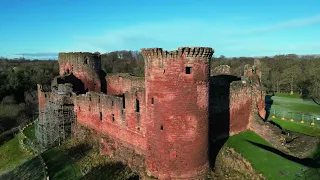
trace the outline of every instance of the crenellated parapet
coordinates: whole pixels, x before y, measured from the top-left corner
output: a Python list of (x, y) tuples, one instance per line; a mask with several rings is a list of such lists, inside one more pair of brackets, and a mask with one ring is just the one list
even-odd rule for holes
[(188, 57), (196, 57), (207, 58), (211, 58), (214, 52), (214, 51), (212, 48), (208, 47), (179, 47), (178, 50), (170, 51), (163, 50), (162, 48), (142, 48), (141, 51), (143, 56), (147, 58), (178, 58), (184, 55)]

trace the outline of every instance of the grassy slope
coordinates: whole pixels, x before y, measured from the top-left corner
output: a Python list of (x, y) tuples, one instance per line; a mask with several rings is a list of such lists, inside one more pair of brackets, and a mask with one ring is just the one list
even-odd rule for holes
[(21, 136), (21, 134), (18, 134), (12, 139), (7, 142), (0, 147), (0, 173), (6, 171), (7, 171), (23, 163), (31, 158), (32, 156), (28, 154), (20, 148), (20, 146), (18, 136)]
[[(238, 152), (252, 164), (253, 168), (260, 172), (264, 174), (264, 176), (271, 180), (276, 179), (287, 180), (285, 179), (291, 180), (297, 178), (296, 174), (302, 174), (302, 168), (307, 168), (295, 162), (291, 161), (265, 149), (259, 147), (249, 142), (253, 142), (271, 147), (265, 140), (253, 132), (251, 131), (247, 131), (242, 133), (235, 135), (229, 138), (229, 139), (226, 143), (226, 145), (233, 148)], [(287, 175), (281, 175), (281, 172), (287, 172)], [(316, 174), (316, 178), (318, 178)]]
[(291, 122), (288, 120), (282, 120), (278, 118), (275, 118), (271, 120), (276, 123), (282, 127), (283, 128), (292, 131), (301, 133), (307, 135), (311, 136), (315, 136), (320, 137), (320, 127), (318, 126), (311, 126), (299, 123)]
[(48, 167), (48, 171), (50, 178), (55, 179), (79, 179), (82, 175), (80, 170), (76, 163), (69, 156), (65, 154), (58, 148), (53, 148), (43, 153), (42, 156), (44, 160)]
[(35, 124), (33, 124), (25, 128), (23, 132), (29, 139), (34, 140), (35, 140)]
[(43, 180), (44, 174), (41, 162), (38, 157), (35, 157), (30, 160), (29, 160), (18, 166), (11, 171), (2, 175), (0, 175), (0, 179), (7, 180), (16, 180), (14, 179), (21, 180)]

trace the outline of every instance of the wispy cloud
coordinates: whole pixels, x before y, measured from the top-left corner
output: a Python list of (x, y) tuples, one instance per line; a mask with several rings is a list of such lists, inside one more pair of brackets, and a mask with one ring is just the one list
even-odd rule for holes
[[(250, 19), (250, 23), (245, 20), (240, 20), (233, 23), (223, 21), (213, 20), (209, 22), (195, 19), (191, 20), (174, 20), (142, 24), (114, 29), (110, 29), (99, 35), (85, 35), (74, 37), (75, 42), (70, 51), (77, 50), (108, 52), (116, 50), (138, 50), (145, 47), (162, 47), (168, 50), (173, 50), (180, 46), (209, 46), (215, 48), (216, 52), (215, 55), (245, 56), (252, 55), (267, 55), (277, 53), (297, 53), (303, 49), (307, 51), (306, 47), (314, 48), (319, 46), (311, 43), (317, 42), (314, 36), (311, 40), (309, 35), (309, 41), (300, 38), (296, 38), (290, 33), (296, 30), (294, 28), (305, 27), (320, 23), (320, 15), (310, 17), (290, 20), (263, 26), (255, 26)], [(283, 35), (268, 32), (282, 32), (289, 29), (293, 30)]]
[(35, 53), (22, 53), (12, 54), (11, 58), (12, 57), (24, 57), (30, 59), (57, 59), (58, 55), (58, 53), (52, 52), (37, 52)]
[(239, 29), (236, 29), (229, 31), (228, 30), (223, 33), (226, 35), (249, 35), (265, 33), (275, 31), (287, 29), (290, 29), (302, 27), (314, 24), (320, 24), (320, 14), (318, 15), (317, 15), (305, 18), (293, 19), (286, 21), (281, 22), (273, 24), (271, 24), (259, 27), (247, 27)]

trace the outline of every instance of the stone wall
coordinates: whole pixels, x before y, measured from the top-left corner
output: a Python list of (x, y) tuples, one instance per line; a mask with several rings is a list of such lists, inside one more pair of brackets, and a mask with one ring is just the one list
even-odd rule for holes
[(179, 48), (178, 50), (169, 52), (158, 48), (141, 50), (145, 60), (145, 77), (147, 113), (147, 146), (146, 167), (148, 173), (161, 179), (174, 178), (198, 179), (198, 176), (203, 176), (208, 167), (208, 159), (207, 155), (208, 141), (208, 97), (209, 59), (213, 53), (212, 48)]
[(121, 95), (128, 91), (129, 92), (134, 88), (144, 88), (145, 86), (145, 82), (144, 77), (136, 77), (126, 73), (120, 73), (116, 74), (109, 74), (106, 76), (107, 86), (107, 94), (117, 95)]
[(78, 123), (84, 126), (97, 131), (101, 133), (117, 139), (127, 146), (141, 153), (146, 151), (146, 140), (145, 136), (146, 132), (145, 115), (145, 105), (144, 90), (140, 89), (136, 89), (136, 91), (126, 92), (123, 96), (119, 96), (109, 95), (102, 93), (91, 92), (81, 95), (77, 96), (74, 101), (76, 114)]
[(230, 136), (243, 131), (248, 130), (250, 121), (252, 120), (252, 103), (251, 86), (238, 81), (236, 82), (232, 82), (230, 86), (230, 117)]
[(102, 91), (101, 86), (101, 81), (99, 73), (100, 73), (101, 69), (101, 58), (99, 54), (94, 54), (86, 52), (77, 52), (75, 53), (59, 53), (58, 62), (59, 62), (60, 72), (60, 76), (64, 76), (68, 75), (72, 73), (75, 77), (80, 79), (84, 84), (86, 90), (89, 91), (101, 92)]

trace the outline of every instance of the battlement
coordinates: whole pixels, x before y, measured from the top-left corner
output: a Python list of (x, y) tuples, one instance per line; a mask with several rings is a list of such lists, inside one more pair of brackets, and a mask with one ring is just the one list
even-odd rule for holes
[(59, 61), (72, 60), (70, 59), (75, 60), (84, 60), (82, 59), (86, 57), (91, 58), (99, 58), (100, 56), (101, 55), (97, 53), (83, 52), (60, 52), (58, 55), (58, 57)]
[(212, 48), (208, 47), (179, 47), (178, 50), (168, 51), (164, 50), (161, 48), (143, 48), (141, 49), (142, 55), (146, 58), (175, 58), (183, 56), (181, 55), (185, 55), (188, 57), (194, 57), (209, 58), (213, 55), (214, 51)]

